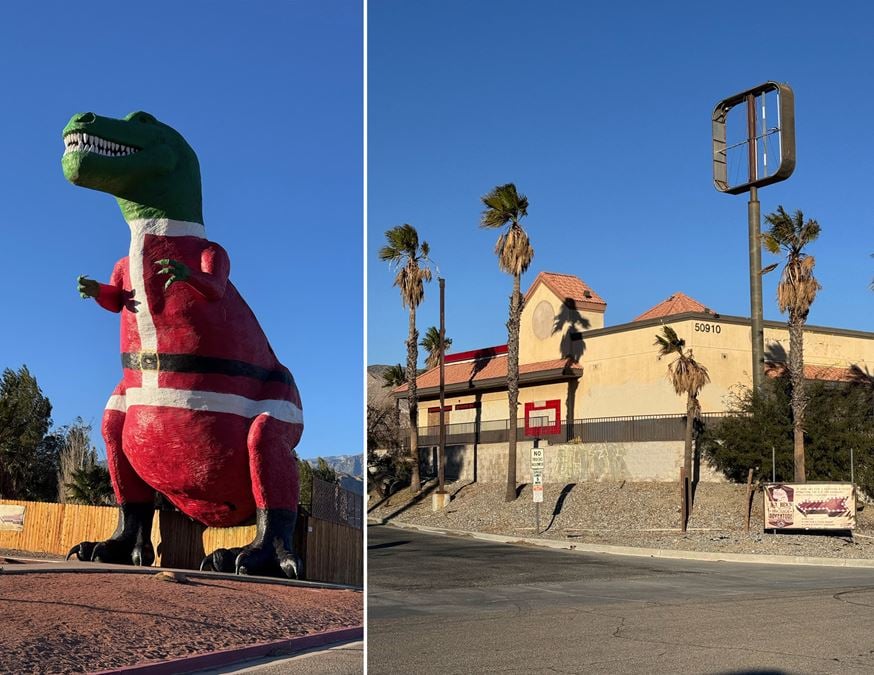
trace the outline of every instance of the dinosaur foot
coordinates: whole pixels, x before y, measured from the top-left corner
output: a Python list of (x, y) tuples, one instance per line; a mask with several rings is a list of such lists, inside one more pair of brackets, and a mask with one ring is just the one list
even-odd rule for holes
[(257, 532), (255, 540), (245, 547), (228, 549), (218, 549), (203, 559), (200, 570), (215, 571), (245, 575), (274, 576), (294, 579), (303, 577), (303, 567), (301, 559), (293, 552), (292, 541), (297, 512), (281, 509), (259, 509), (256, 513)]
[(129, 541), (117, 539), (110, 539), (102, 542), (82, 542), (71, 549), (66, 556), (67, 561), (74, 556), (81, 561), (120, 564), (132, 564), (136, 566), (150, 566), (154, 563), (155, 555), (151, 544), (142, 545)]
[(67, 561), (74, 556), (80, 561), (135, 565), (140, 566), (151, 566), (156, 559), (150, 536), (154, 508), (152, 503), (125, 503), (119, 509), (119, 522), (116, 530), (110, 538), (101, 542), (82, 542), (70, 549), (66, 557)]
[(260, 547), (251, 545), (246, 547), (227, 549), (221, 548), (206, 556), (201, 563), (200, 567), (201, 571), (215, 571), (245, 575), (281, 577), (293, 579), (299, 578), (302, 571), (302, 564), (299, 558), (294, 553), (287, 551), (278, 552), (269, 547)]

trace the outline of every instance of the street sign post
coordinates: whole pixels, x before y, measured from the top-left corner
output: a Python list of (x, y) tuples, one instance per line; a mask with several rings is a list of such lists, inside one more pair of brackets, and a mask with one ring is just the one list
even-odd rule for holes
[(536, 440), (535, 445), (532, 449), (530, 463), (531, 468), (533, 501), (535, 505), (535, 533), (539, 535), (540, 529), (540, 505), (543, 501), (543, 472), (545, 464), (545, 460), (544, 449), (539, 447)]

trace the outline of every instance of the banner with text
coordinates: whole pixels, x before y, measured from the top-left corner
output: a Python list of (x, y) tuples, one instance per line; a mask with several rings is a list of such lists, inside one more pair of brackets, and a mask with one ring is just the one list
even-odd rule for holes
[(846, 530), (855, 528), (856, 509), (854, 489), (852, 483), (826, 482), (811, 482), (807, 483), (769, 483), (764, 486), (764, 529), (835, 529)]
[(25, 506), (13, 505), (0, 505), (0, 531), (22, 531), (24, 523)]

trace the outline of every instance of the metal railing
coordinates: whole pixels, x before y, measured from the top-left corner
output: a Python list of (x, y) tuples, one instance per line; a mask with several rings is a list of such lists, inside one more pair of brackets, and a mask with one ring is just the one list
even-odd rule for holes
[[(550, 443), (578, 442), (585, 443), (667, 441), (684, 440), (686, 419), (686, 414), (673, 414), (587, 418), (563, 422), (559, 433), (539, 436)], [(509, 438), (509, 419), (446, 424), (446, 443), (450, 445), (496, 443), (507, 442)], [(431, 446), (439, 444), (439, 425), (419, 427), (419, 446)], [(706, 423), (714, 423), (723, 417), (723, 413), (703, 413), (700, 418)], [(534, 437), (525, 433), (524, 420), (520, 420), (516, 431), (518, 440), (529, 440)], [(401, 428), (401, 442), (405, 447), (409, 447), (409, 433), (407, 429)]]

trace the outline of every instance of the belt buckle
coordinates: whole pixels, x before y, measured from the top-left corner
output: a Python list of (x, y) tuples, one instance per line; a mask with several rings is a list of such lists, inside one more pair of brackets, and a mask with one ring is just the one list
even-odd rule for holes
[(149, 370), (160, 371), (160, 363), (159, 354), (155, 352), (141, 352), (139, 356), (140, 365), (141, 371)]

